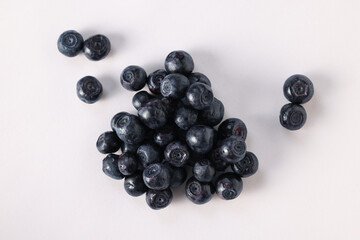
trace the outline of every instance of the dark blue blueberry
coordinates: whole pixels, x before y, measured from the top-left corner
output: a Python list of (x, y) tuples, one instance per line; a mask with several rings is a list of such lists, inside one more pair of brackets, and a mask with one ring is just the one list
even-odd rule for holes
[(125, 115), (120, 115), (116, 120), (113, 125), (116, 132), (116, 133), (121, 140), (129, 144), (138, 144), (142, 142), (145, 138), (146, 134), (146, 129), (145, 127), (137, 116), (130, 114), (123, 114)]
[(194, 177), (192, 177), (188, 179), (188, 180), (185, 187), (185, 194), (187, 198), (191, 201), (196, 204), (204, 204), (210, 201), (214, 194), (215, 190), (212, 184), (213, 183), (203, 183), (199, 181)]
[(242, 177), (248, 177), (256, 173), (258, 169), (258, 165), (259, 165), (257, 157), (251, 152), (246, 152), (246, 154), (244, 158), (238, 162), (231, 165), (232, 169), (234, 172), (235, 173)]
[(147, 84), (149, 88), (150, 91), (155, 94), (161, 94), (160, 89), (160, 84), (161, 82), (165, 77), (168, 73), (164, 70), (163, 69), (159, 69), (149, 75), (147, 80)]
[(208, 152), (212, 149), (214, 141), (214, 129), (210, 127), (203, 125), (196, 125), (192, 127), (187, 131), (186, 140), (186, 141), (188, 145), (193, 151), (197, 153), (204, 154)]
[(118, 120), (122, 117), (126, 115), (130, 115), (130, 113), (126, 112), (120, 112), (116, 114), (112, 117), (111, 122), (111, 127), (114, 132), (116, 132), (115, 128), (117, 127), (115, 126)]
[(167, 111), (165, 106), (161, 100), (159, 99), (155, 99), (148, 101), (148, 103), (143, 107), (142, 107), (138, 110), (138, 114), (141, 120), (148, 128), (153, 129), (157, 129), (162, 127), (166, 124), (167, 120)]
[(214, 177), (216, 172), (214, 167), (212, 166), (210, 161), (206, 159), (201, 159), (203, 160), (197, 161), (194, 165), (193, 170), (193, 174), (196, 179), (201, 182), (211, 182)]
[(198, 72), (194, 72), (196, 73), (191, 73), (188, 75), (187, 76), (190, 82), (190, 84), (192, 84), (198, 82), (203, 83), (211, 87), (211, 83), (209, 79), (203, 74)]
[(188, 74), (192, 72), (194, 68), (194, 63), (192, 58), (187, 52), (180, 50), (176, 51), (174, 51), (169, 54), (166, 58), (165, 63), (165, 68), (167, 72), (171, 73), (175, 73)]
[(168, 124), (161, 128), (157, 130), (155, 134), (154, 135), (154, 139), (155, 143), (162, 147), (167, 145), (171, 142), (176, 138), (176, 127)]
[(224, 114), (224, 107), (223, 103), (216, 98), (215, 97), (211, 105), (210, 106), (205, 108), (199, 112), (199, 119), (201, 122), (202, 123), (209, 126), (215, 126), (221, 122), (223, 118)]
[(173, 116), (174, 113), (176, 109), (177, 103), (178, 102), (174, 99), (169, 98), (165, 97), (164, 97), (162, 98), (161, 99), (161, 100), (163, 103), (167, 111), (168, 115), (169, 116)]
[(170, 188), (176, 188), (180, 186), (186, 181), (187, 177), (187, 173), (185, 168), (183, 167), (175, 167), (165, 160), (163, 163), (165, 167), (166, 166), (169, 169), (171, 177), (170, 184)]
[(149, 164), (144, 170), (143, 173), (143, 178), (144, 182), (148, 188), (156, 190), (163, 190), (169, 187), (170, 185), (171, 178), (169, 169), (167, 167), (160, 163)]
[(212, 164), (216, 170), (217, 171), (223, 171), (227, 168), (229, 164), (228, 162), (223, 160), (220, 155), (220, 149), (218, 148), (214, 148), (209, 154), (209, 158)]
[(146, 196), (146, 201), (149, 207), (155, 210), (159, 210), (164, 208), (168, 206), (171, 202), (173, 198), (173, 195), (171, 190), (170, 189), (160, 190), (151, 190), (151, 189), (147, 191)]
[(289, 103), (283, 106), (280, 112), (280, 122), (282, 126), (289, 130), (298, 130), (303, 127), (306, 121), (307, 117), (307, 115), (305, 110), (301, 105)]
[(162, 150), (155, 144), (151, 142), (141, 145), (137, 150), (137, 155), (138, 159), (143, 166), (146, 167), (151, 164), (154, 163), (160, 162), (162, 159)]
[(219, 176), (219, 177), (216, 183), (216, 191), (219, 197), (225, 200), (231, 200), (237, 198), (240, 194), (243, 188), (243, 183), (241, 178), (237, 174), (229, 172), (230, 173), (225, 173)]
[(93, 36), (86, 40), (85, 40), (84, 44), (83, 51), (85, 55), (89, 60), (98, 61), (106, 57), (110, 51), (111, 49), (111, 45), (109, 40), (106, 36), (98, 34), (98, 35)]
[(139, 144), (131, 144), (124, 142), (122, 146), (121, 147), (122, 152), (136, 153), (138, 148), (141, 145)]
[(169, 98), (179, 99), (185, 96), (186, 91), (190, 84), (188, 79), (184, 75), (176, 73), (174, 73), (166, 76), (161, 82), (160, 90), (162, 95), (165, 97), (171, 97)]
[(118, 166), (119, 170), (123, 175), (128, 176), (133, 174), (137, 171), (138, 167), (138, 160), (137, 160), (135, 155), (131, 153), (127, 152), (120, 154), (118, 161)]
[(186, 94), (187, 99), (192, 108), (199, 110), (202, 110), (211, 105), (214, 99), (213, 93), (211, 87), (203, 83), (195, 83), (191, 85), (190, 86), (187, 91)]
[(145, 85), (147, 80), (147, 76), (146, 73), (144, 69), (138, 66), (131, 65), (131, 66), (126, 67), (121, 74), (120, 79), (122, 86), (126, 89), (132, 91), (138, 91), (142, 89)]
[(234, 136), (231, 136), (227, 138), (218, 143), (219, 147), (220, 156), (223, 160), (228, 162), (229, 163), (234, 163), (238, 162), (244, 158), (246, 153), (246, 145), (242, 138)]
[(302, 104), (308, 102), (312, 97), (314, 93), (314, 88), (313, 84), (309, 78), (303, 75), (297, 74), (288, 78), (285, 82), (283, 87), (283, 91), (284, 95), (290, 102), (298, 104)]
[(183, 143), (179, 141), (175, 141), (167, 145), (164, 152), (165, 159), (172, 165), (176, 167), (180, 167), (185, 165), (190, 156), (189, 150), (187, 146)]
[(90, 76), (86, 76), (81, 79), (77, 82), (77, 95), (79, 99), (86, 103), (90, 104), (94, 103), (100, 99), (102, 95), (103, 90), (102, 85), (95, 77)]
[(68, 30), (60, 35), (60, 36), (57, 43), (58, 50), (64, 55), (69, 57), (73, 57), (79, 54), (81, 51), (83, 47), (84, 41), (82, 35), (77, 32), (73, 30)]
[(237, 118), (229, 118), (221, 123), (219, 126), (218, 131), (218, 136), (221, 140), (222, 139), (232, 136), (236, 136), (240, 137), (243, 141), (245, 141), (247, 136), (247, 129), (245, 124), (244, 123), (244, 122)]
[(115, 152), (119, 150), (122, 144), (122, 142), (118, 137), (116, 133), (112, 131), (107, 131), (109, 132), (104, 132), (104, 133), (100, 135), (96, 143), (96, 146), (99, 152), (104, 154), (111, 153)]
[(198, 111), (191, 108), (185, 107), (181, 107), (177, 109), (174, 116), (174, 121), (178, 127), (184, 130), (188, 130), (191, 127), (197, 122), (198, 116)]
[(147, 92), (145, 91), (139, 91), (133, 96), (132, 103), (136, 110), (138, 110), (142, 107), (146, 105), (147, 101), (148, 102), (154, 97)]
[(118, 165), (118, 161), (119, 155), (113, 154), (108, 154), (103, 160), (103, 172), (108, 176), (114, 179), (123, 179), (124, 177), (124, 176), (119, 170)]
[(125, 177), (124, 186), (125, 189), (128, 194), (134, 197), (140, 196), (145, 193), (148, 189), (144, 183), (143, 180), (142, 173), (140, 172), (138, 172), (134, 174), (133, 175)]

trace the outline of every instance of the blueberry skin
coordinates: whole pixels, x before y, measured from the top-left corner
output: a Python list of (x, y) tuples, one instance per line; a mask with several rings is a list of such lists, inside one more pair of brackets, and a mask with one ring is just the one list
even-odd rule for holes
[(280, 112), (280, 122), (282, 126), (289, 130), (297, 130), (301, 129), (304, 125), (306, 121), (307, 117), (306, 111), (305, 110), (301, 105), (289, 103), (283, 106)]
[(142, 89), (145, 85), (147, 81), (147, 75), (144, 69), (138, 66), (132, 65), (127, 67), (122, 71), (122, 72), (120, 76), (120, 81), (123, 87), (128, 90), (131, 91), (138, 91)]
[(118, 161), (119, 155), (113, 154), (108, 154), (103, 160), (103, 172), (108, 176), (114, 179), (120, 180), (124, 178), (124, 176), (119, 170), (118, 165)]
[(186, 141), (189, 147), (195, 152), (201, 154), (205, 154), (210, 151), (213, 146), (214, 140), (214, 132), (213, 128), (203, 125), (196, 125), (192, 127), (187, 131), (186, 140)]
[(163, 103), (165, 107), (168, 114), (168, 117), (174, 116), (173, 115), (176, 109), (177, 103), (178, 102), (174, 99), (169, 98), (165, 97), (161, 98), (161, 100)]
[(148, 189), (143, 181), (142, 174), (138, 172), (130, 176), (125, 177), (124, 186), (126, 192), (131, 196), (136, 197), (140, 196), (145, 193)]
[(150, 91), (153, 93), (158, 95), (161, 94), (160, 89), (160, 84), (161, 82), (165, 77), (168, 74), (165, 70), (161, 69), (160, 69), (155, 71), (148, 76), (147, 83), (148, 86)]
[(146, 186), (151, 189), (158, 190), (163, 190), (169, 187), (171, 178), (169, 169), (167, 167), (160, 163), (149, 164), (144, 170), (143, 173), (143, 179)]
[(225, 173), (219, 176), (219, 177), (216, 183), (216, 191), (219, 197), (225, 200), (231, 200), (237, 198), (240, 194), (243, 188), (243, 183), (241, 178), (237, 174), (229, 172), (230, 173)]
[(220, 149), (219, 148), (215, 148), (209, 152), (209, 159), (216, 170), (217, 171), (223, 171), (227, 168), (229, 164), (228, 162), (223, 160), (221, 157), (220, 153)]
[(101, 98), (103, 90), (102, 85), (95, 77), (91, 76), (85, 76), (77, 82), (77, 87), (76, 85), (77, 91), (77, 95), (81, 101), (82, 101), (88, 104), (91, 104), (96, 102)]
[(165, 160), (163, 161), (163, 165), (167, 167), (169, 170), (171, 177), (170, 184), (170, 188), (176, 188), (180, 186), (186, 181), (187, 177), (187, 173), (185, 168), (183, 167), (175, 167)]
[(179, 141), (175, 141), (167, 145), (164, 151), (164, 155), (166, 160), (167, 161), (172, 165), (176, 167), (181, 167), (185, 165), (190, 156), (189, 150), (187, 146), (183, 143)]
[(302, 104), (308, 102), (313, 96), (314, 92), (314, 88), (313, 84), (309, 78), (303, 75), (297, 74), (289, 77), (285, 82), (283, 87), (283, 91), (284, 95), (291, 103)]
[(241, 120), (237, 118), (230, 118), (228, 119), (227, 119), (220, 124), (218, 130), (218, 138), (223, 139), (227, 138), (231, 136), (236, 136), (240, 137), (243, 141), (245, 141), (247, 136), (247, 129), (245, 123)]
[(157, 130), (155, 134), (154, 135), (154, 142), (160, 146), (162, 147), (167, 145), (171, 142), (174, 141), (177, 135), (175, 126), (169, 124)]
[(191, 201), (196, 204), (204, 204), (210, 201), (212, 198), (215, 191), (214, 187), (213, 187), (212, 183), (203, 183), (199, 181), (194, 177), (192, 177), (188, 179), (188, 180), (185, 187), (185, 194), (187, 198)]
[(150, 101), (150, 100), (154, 97), (147, 92), (145, 91), (139, 91), (134, 95), (132, 99), (132, 103), (136, 110), (138, 110), (142, 107), (146, 105), (146, 103)]
[(168, 74), (161, 82), (160, 89), (161, 93), (164, 97), (168, 97), (176, 99), (179, 99), (185, 96), (186, 91), (190, 84), (189, 80), (184, 75), (177, 73), (171, 73), (173, 74)]
[(116, 133), (120, 139), (126, 143), (131, 144), (138, 144), (142, 142), (145, 138), (146, 134), (146, 129), (145, 127), (137, 116), (130, 114), (126, 114), (119, 116), (114, 123), (114, 128)]
[(219, 147), (220, 156), (223, 160), (228, 162), (229, 163), (234, 163), (238, 162), (244, 158), (246, 153), (246, 145), (244, 141), (239, 137), (233, 136), (231, 136), (227, 138), (218, 143)]
[(246, 154), (244, 158), (238, 162), (231, 165), (231, 167), (234, 173), (238, 174), (241, 177), (247, 177), (251, 176), (257, 172), (259, 163), (257, 158), (256, 155), (251, 152), (246, 152)]
[(57, 45), (59, 52), (68, 57), (73, 57), (79, 54), (83, 48), (84, 42), (83, 38), (80, 33), (77, 32), (73, 30), (68, 30), (61, 34), (57, 42)]
[(137, 154), (138, 160), (139, 160), (143, 167), (146, 167), (151, 164), (154, 163), (160, 162), (162, 159), (162, 151), (156, 144), (152, 143), (146, 143), (138, 147), (136, 154)]
[(184, 130), (187, 130), (195, 124), (196, 124), (198, 117), (198, 111), (191, 108), (185, 107), (181, 107), (177, 109), (174, 115), (174, 121), (176, 125), (180, 128)]
[(204, 74), (197, 72), (193, 73), (191, 73), (188, 75), (187, 76), (190, 82), (190, 85), (197, 82), (203, 83), (211, 87), (211, 83), (209, 79)]
[(164, 208), (168, 206), (171, 202), (173, 198), (173, 195), (171, 190), (170, 189), (160, 190), (153, 190), (151, 189), (147, 191), (146, 196), (146, 201), (149, 207), (155, 210), (159, 210)]
[(113, 131), (116, 132), (116, 124), (120, 118), (126, 115), (131, 115), (130, 113), (126, 112), (120, 112), (116, 114), (112, 117), (111, 122), (111, 124), (110, 125)]
[(96, 143), (96, 146), (99, 152), (104, 154), (111, 153), (115, 152), (119, 150), (122, 144), (122, 142), (118, 137), (115, 132), (111, 131), (107, 131), (109, 132), (105, 132), (100, 135)]
[(137, 171), (138, 167), (138, 161), (135, 155), (131, 153), (127, 152), (120, 154), (118, 161), (118, 166), (119, 170), (123, 175), (128, 176), (133, 174)]
[(168, 54), (165, 61), (165, 68), (167, 72), (171, 73), (175, 73), (188, 74), (192, 72), (194, 68), (194, 63), (192, 58), (187, 52), (180, 50), (176, 51), (174, 51)]
[(111, 49), (111, 45), (109, 40), (106, 36), (99, 34), (94, 36), (93, 36), (86, 40), (85, 39), (83, 50), (84, 54), (89, 60), (98, 61), (104, 59), (109, 53)]
[(214, 99), (211, 105), (210, 106), (205, 108), (199, 112), (199, 118), (200, 122), (206, 125), (211, 126), (215, 126), (221, 122), (224, 116), (224, 107), (223, 103), (216, 98), (214, 96)]
[(196, 179), (201, 182), (211, 182), (214, 177), (216, 172), (214, 167), (212, 166), (210, 161), (206, 159), (201, 159), (203, 160), (197, 161), (194, 165), (193, 170), (193, 174)]
[(127, 152), (132, 153), (136, 154), (134, 153), (136, 153), (138, 148), (140, 145), (141, 144), (131, 144), (124, 142), (121, 147), (122, 154), (123, 153)]
[(153, 99), (148, 102), (144, 107), (142, 107), (138, 110), (138, 114), (141, 120), (148, 128), (153, 129), (157, 129), (162, 127), (167, 123), (167, 119), (168, 117), (166, 108), (162, 101), (159, 99)]
[(213, 93), (211, 87), (205, 84), (201, 83), (198, 82), (191, 85), (189, 87), (186, 93), (186, 96), (189, 103), (191, 107), (197, 110), (202, 110), (207, 107), (209, 107), (212, 103), (214, 99)]

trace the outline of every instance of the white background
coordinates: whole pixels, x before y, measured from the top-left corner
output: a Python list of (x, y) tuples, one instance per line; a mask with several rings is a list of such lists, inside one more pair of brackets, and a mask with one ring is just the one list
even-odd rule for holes
[[(360, 219), (359, 93), (360, 85), (360, 2), (356, 0), (315, 0), (292, 1), (287, 0), (223, 1), (159, 1), (84, 1), (67, 0), (59, 1), (19, 1), (1, 0), (0, 5), (0, 87), (0, 239), (184, 239), (360, 239), (359, 223)], [(193, 57), (197, 71), (205, 73), (212, 81), (215, 94), (225, 105), (227, 117), (239, 117), (246, 123), (249, 131), (247, 143), (249, 150), (257, 154), (260, 162), (259, 172), (254, 176), (244, 180), (244, 189), (240, 197), (232, 201), (222, 201), (216, 196), (207, 205), (197, 206), (186, 199), (181, 188), (174, 192), (174, 202), (164, 210), (154, 212), (145, 203), (144, 196), (132, 198), (123, 190), (123, 182), (107, 178), (101, 170), (103, 157), (94, 146), (98, 135), (110, 129), (110, 119), (116, 113), (123, 110), (135, 113), (131, 103), (132, 92), (125, 91), (118, 82), (121, 70), (131, 64), (143, 66), (148, 73), (162, 67), (166, 54), (175, 49), (187, 50)], [(282, 93), (282, 86), (286, 78), (295, 73), (305, 74), (314, 82), (315, 94), (312, 100), (304, 105), (309, 115), (304, 129), (291, 133), (280, 126), (278, 116), (280, 108), (287, 102)], [(64, 30), (76, 29), (86, 38), (98, 33), (109, 36), (113, 49), (107, 58), (99, 62), (91, 62), (82, 55), (70, 59), (59, 53), (56, 46), (58, 37)], [(104, 97), (94, 105), (86, 105), (77, 98), (75, 88), (77, 80), (86, 75), (94, 75), (104, 84)]]

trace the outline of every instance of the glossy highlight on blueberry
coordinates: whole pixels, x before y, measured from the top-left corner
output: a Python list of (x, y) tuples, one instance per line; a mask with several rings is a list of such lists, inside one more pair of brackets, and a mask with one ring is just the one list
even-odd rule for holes
[(189, 150), (187, 146), (183, 143), (179, 141), (175, 141), (167, 145), (164, 152), (165, 159), (172, 165), (176, 167), (180, 167), (185, 165), (190, 156)]
[(244, 141), (246, 140), (247, 134), (247, 129), (245, 123), (241, 120), (237, 118), (231, 118), (227, 119), (220, 124), (218, 130), (220, 140), (231, 136), (235, 136), (239, 137)]
[(116, 133), (120, 139), (126, 143), (131, 144), (138, 144), (142, 142), (145, 138), (146, 134), (146, 129), (145, 127), (137, 116), (131, 114), (127, 114), (123, 113), (125, 114), (119, 114), (116, 118), (112, 124)]
[(171, 178), (169, 170), (167, 167), (160, 163), (153, 163), (155, 164), (151, 164), (144, 169), (143, 174), (143, 179), (146, 186), (151, 189), (158, 190), (163, 190), (169, 187), (170, 185)]
[(204, 154), (208, 152), (212, 149), (214, 141), (214, 129), (205, 125), (195, 125), (190, 128), (187, 132), (186, 137), (186, 141), (189, 147), (195, 152), (200, 154)]
[(168, 74), (165, 78), (161, 80), (160, 89), (161, 94), (165, 97), (169, 97), (175, 99), (180, 99), (185, 96), (186, 91), (190, 84), (189, 80), (184, 75), (177, 73), (171, 73), (173, 74)]
[(245, 157), (246, 151), (246, 145), (242, 138), (234, 136), (231, 136), (227, 138), (218, 143), (219, 147), (220, 156), (223, 160), (228, 162), (229, 163), (235, 163), (241, 160)]
[(216, 189), (217, 195), (221, 198), (225, 200), (230, 200), (234, 199), (238, 197), (242, 191), (243, 187), (243, 183), (241, 177), (234, 173), (225, 173), (221, 175), (220, 175), (216, 183)]
[(162, 152), (160, 148), (155, 144), (151, 142), (147, 142), (149, 143), (142, 144), (142, 145), (138, 147), (137, 151), (136, 155), (137, 154), (138, 159), (143, 166), (144, 167), (146, 167), (151, 164), (154, 163), (160, 162), (162, 159)]
[(193, 170), (193, 174), (196, 179), (201, 182), (211, 182), (215, 175), (216, 171), (214, 167), (212, 166), (210, 161), (206, 159), (201, 159), (194, 164)]
[(168, 124), (161, 128), (156, 131), (154, 135), (154, 139), (155, 143), (162, 147), (167, 145), (171, 142), (174, 141), (177, 135), (175, 126), (173, 125)]
[(187, 52), (180, 50), (176, 51), (174, 51), (168, 54), (165, 61), (165, 68), (167, 72), (171, 73), (175, 73), (188, 74), (192, 72), (194, 68), (194, 63), (192, 58)]
[(258, 164), (258, 160), (255, 154), (251, 152), (246, 152), (246, 154), (244, 158), (238, 162), (235, 163), (231, 165), (231, 167), (234, 173), (235, 173), (242, 177), (247, 177), (251, 176), (257, 172), (259, 163)]
[(168, 115), (167, 112), (166, 108), (162, 101), (159, 99), (155, 99), (148, 101), (143, 107), (139, 108), (138, 113), (139, 116), (141, 120), (148, 128), (153, 129), (158, 129), (164, 126), (167, 122)]
[(146, 196), (146, 201), (149, 207), (155, 210), (159, 210), (164, 208), (168, 206), (171, 202), (173, 198), (173, 195), (171, 190), (170, 189), (160, 190), (153, 190), (151, 189), (147, 191)]
[(301, 129), (304, 125), (306, 121), (307, 117), (306, 111), (305, 110), (301, 105), (289, 103), (283, 106), (280, 112), (280, 122), (282, 126), (289, 130), (297, 130)]
[(141, 173), (135, 173), (135, 174), (125, 177), (124, 186), (124, 188), (129, 195), (135, 197), (136, 197), (140, 196), (145, 193), (148, 189), (143, 181), (143, 178)]
[(187, 130), (195, 124), (196, 124), (198, 117), (198, 111), (188, 107), (181, 107), (177, 109), (174, 116), (174, 121), (177, 126), (181, 129), (183, 130)]
[(142, 89), (145, 85), (147, 80), (147, 76), (145, 70), (138, 66), (132, 65), (127, 67), (122, 71), (122, 72), (120, 76), (120, 81), (123, 87), (128, 90), (131, 91), (137, 91)]
[(309, 78), (305, 76), (300, 74), (295, 74), (297, 75), (293, 75), (286, 80), (283, 87), (283, 91), (284, 95), (290, 102), (298, 104), (302, 104), (308, 102), (312, 97), (314, 93), (314, 88), (313, 84)]
[(73, 30), (68, 30), (61, 34), (57, 42), (57, 46), (59, 51), (64, 55), (68, 57), (73, 57), (79, 54), (81, 51), (83, 47), (84, 42), (83, 38), (80, 33), (77, 32)]
[(222, 102), (221, 101), (214, 97), (214, 99), (211, 105), (205, 108), (199, 112), (199, 118), (201, 122), (202, 123), (209, 126), (215, 126), (221, 122), (224, 116), (224, 106)]
[(160, 69), (155, 71), (148, 76), (147, 83), (148, 86), (150, 91), (155, 94), (161, 94), (160, 90), (160, 86), (161, 82), (165, 77), (168, 73), (164, 70), (162, 69)]
[(118, 165), (118, 161), (119, 155), (113, 154), (108, 154), (103, 160), (103, 166), (102, 168), (104, 173), (111, 178), (119, 180), (124, 178), (124, 176), (119, 170)]
[(138, 167), (138, 161), (135, 155), (131, 153), (127, 152), (120, 154), (118, 161), (118, 166), (119, 170), (123, 175), (128, 176), (133, 174), (137, 171)]
[(197, 110), (202, 110), (211, 105), (214, 99), (213, 93), (211, 88), (210, 86), (203, 83), (197, 83), (191, 84), (186, 93), (186, 97), (191, 107)]
[(99, 152), (104, 154), (108, 153), (112, 153), (117, 151), (120, 149), (122, 142), (118, 137), (115, 132), (111, 131), (109, 131), (100, 135), (96, 143), (96, 146)]
[(96, 102), (101, 98), (103, 90), (102, 85), (99, 80), (92, 76), (86, 76), (79, 80), (76, 87), (77, 89), (77, 95), (79, 99), (88, 104), (91, 104)]
[(188, 179), (188, 180), (185, 187), (185, 194), (187, 198), (191, 201), (196, 204), (204, 204), (210, 201), (212, 198), (215, 191), (213, 186), (212, 183), (203, 183), (199, 181), (194, 177), (192, 177)]
[(147, 92), (145, 91), (139, 91), (133, 96), (132, 103), (136, 110), (138, 110), (142, 107), (146, 105), (146, 103), (150, 101), (150, 100), (154, 97)]
[(104, 59), (109, 53), (111, 49), (111, 45), (109, 40), (106, 36), (99, 34), (94, 36), (93, 36), (86, 40), (85, 39), (83, 50), (84, 54), (89, 60), (98, 61)]

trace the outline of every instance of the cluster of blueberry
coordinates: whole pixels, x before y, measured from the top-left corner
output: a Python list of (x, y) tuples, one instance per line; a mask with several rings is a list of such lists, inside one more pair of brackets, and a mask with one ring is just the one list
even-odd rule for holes
[(309, 78), (303, 75), (297, 74), (289, 77), (285, 82), (283, 88), (283, 92), (285, 96), (291, 103), (287, 104), (283, 106), (280, 112), (280, 122), (282, 126), (289, 130), (297, 130), (303, 127), (307, 119), (307, 115), (305, 109), (300, 105), (309, 101), (312, 97), (314, 93), (314, 88), (313, 84)]
[[(204, 204), (211, 200), (215, 191), (221, 199), (229, 200), (238, 197), (243, 187), (242, 177), (248, 177), (254, 174), (258, 168), (258, 158), (252, 153), (247, 151), (245, 142), (247, 134), (247, 128), (242, 120), (235, 118), (230, 118), (222, 122), (217, 129), (213, 128), (222, 121), (224, 114), (224, 107), (221, 101), (214, 97), (210, 81), (203, 73), (193, 73), (194, 65), (192, 57), (184, 51), (174, 51), (169, 54), (165, 61), (165, 69), (157, 70), (148, 76), (142, 67), (136, 66), (130, 66), (124, 69), (120, 78), (122, 86), (131, 91), (139, 91), (133, 97), (132, 102), (137, 111), (137, 116), (126, 112), (117, 113), (111, 120), (111, 126), (112, 130), (101, 134), (96, 143), (97, 149), (104, 154), (108, 154), (103, 161), (103, 170), (106, 175), (115, 179), (125, 179), (124, 184), (125, 191), (132, 196), (140, 196), (146, 192), (146, 202), (153, 209), (161, 209), (169, 205), (173, 198), (172, 189), (179, 187), (186, 181), (188, 172), (192, 172), (192, 176), (188, 179), (185, 186), (185, 196), (195, 204)], [(146, 91), (140, 91), (147, 83), (152, 95)], [(121, 148), (122, 155), (113, 154)]]

